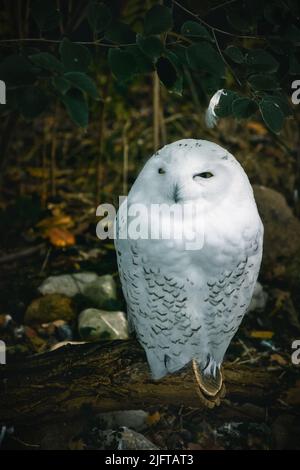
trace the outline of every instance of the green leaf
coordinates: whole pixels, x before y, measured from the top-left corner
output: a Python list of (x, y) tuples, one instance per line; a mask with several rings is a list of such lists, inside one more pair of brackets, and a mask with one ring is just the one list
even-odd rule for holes
[(110, 67), (116, 79), (123, 81), (126, 81), (133, 77), (136, 71), (136, 63), (133, 55), (128, 52), (124, 51), (120, 49), (110, 49), (108, 55), (108, 59)]
[(64, 78), (68, 80), (72, 85), (91, 96), (93, 98), (97, 99), (99, 98), (99, 94), (95, 83), (89, 76), (83, 73), (79, 72), (69, 72), (64, 74)]
[(232, 109), (233, 115), (237, 118), (249, 118), (256, 111), (258, 107), (256, 102), (255, 101), (251, 99), (246, 97), (241, 97), (243, 98), (238, 98), (233, 101), (232, 104)]
[(106, 30), (112, 18), (111, 12), (109, 8), (103, 3), (99, 3), (96, 1), (90, 1), (87, 12), (87, 16), (89, 24), (93, 32), (97, 33)]
[(18, 92), (17, 101), (18, 107), (21, 113), (25, 119), (34, 119), (44, 111), (47, 106), (49, 101), (47, 96), (44, 91), (39, 88), (35, 86), (27, 86), (29, 87), (24, 87)]
[(60, 13), (58, 9), (57, 10), (57, 5), (56, 0), (33, 0), (31, 8), (32, 15), (40, 30), (43, 31), (49, 31), (54, 29), (59, 26), (60, 18)]
[(292, 111), (291, 107), (287, 98), (284, 94), (279, 92), (275, 92), (275, 93), (271, 95), (269, 94), (264, 94), (263, 98), (267, 101), (271, 101), (277, 104), (280, 108), (282, 112), (285, 116), (289, 116), (292, 115)]
[(104, 36), (106, 40), (119, 44), (128, 44), (135, 43), (136, 39), (136, 35), (135, 34), (132, 30), (129, 25), (120, 21), (115, 21), (110, 24), (108, 29), (106, 31)]
[(164, 46), (163, 44), (158, 37), (154, 36), (150, 36), (144, 37), (138, 34), (137, 37), (137, 44), (144, 54), (145, 54), (154, 60), (161, 56), (161, 55), (164, 50)]
[(145, 55), (137, 45), (130, 45), (125, 48), (125, 51), (132, 55), (134, 59), (136, 66), (135, 64), (136, 73), (138, 73), (143, 74), (152, 72), (155, 70), (154, 67), (153, 63), (147, 55)]
[(174, 83), (167, 84), (161, 77), (161, 75), (164, 77), (163, 67), (161, 63), (160, 65), (160, 72), (157, 68), (158, 75), (162, 82), (167, 87), (169, 91), (176, 94), (180, 96), (182, 95), (183, 85), (183, 72), (181, 67), (181, 63), (176, 54), (170, 50), (166, 49), (164, 55), (165, 57), (175, 69), (176, 73), (176, 77), (174, 81), (170, 81)]
[(75, 124), (81, 127), (85, 127), (88, 125), (89, 113), (87, 104), (84, 96), (81, 91), (77, 90), (70, 90), (67, 94), (62, 97), (62, 101), (65, 106), (67, 110), (69, 115)]
[(153, 35), (162, 33), (172, 29), (173, 25), (173, 21), (171, 9), (167, 7), (162, 5), (156, 5), (146, 12), (144, 23), (144, 31), (146, 35)]
[(222, 76), (224, 75), (224, 64), (219, 54), (216, 50), (211, 44), (204, 42), (194, 44), (188, 47), (186, 51), (187, 56), (187, 60), (190, 66), (194, 70), (205, 70), (213, 74), (216, 74)]
[(64, 95), (71, 87), (71, 83), (66, 79), (62, 77), (55, 77), (52, 79), (52, 83), (55, 89), (60, 93)]
[(0, 79), (4, 81), (7, 86), (22, 86), (32, 84), (36, 78), (35, 74), (36, 70), (30, 62), (23, 55), (13, 54), (6, 57), (0, 64)]
[(181, 29), (181, 33), (183, 36), (197, 38), (212, 40), (212, 38), (210, 34), (206, 28), (198, 22), (192, 21), (187, 21), (182, 25)]
[(91, 60), (91, 55), (89, 50), (85, 46), (71, 42), (68, 38), (64, 38), (60, 45), (60, 52), (62, 60), (64, 66), (67, 71), (72, 71), (85, 72), (88, 68), (90, 64)]
[(180, 44), (175, 44), (177, 45), (172, 46), (172, 50), (176, 55), (180, 64), (183, 66), (188, 66), (186, 51), (187, 48), (184, 46)]
[(238, 47), (231, 45), (225, 49), (225, 53), (232, 61), (236, 63), (241, 64), (244, 62), (244, 54)]
[(232, 114), (232, 104), (234, 100), (238, 98), (238, 94), (235, 92), (230, 91), (232, 90), (224, 90), (225, 93), (222, 94), (220, 98), (219, 102), (215, 109), (215, 112), (218, 117), (224, 117), (231, 116)]
[(254, 75), (251, 75), (248, 79), (248, 81), (250, 85), (253, 89), (257, 91), (261, 91), (265, 90), (268, 91), (273, 90), (280, 89), (280, 87), (277, 80), (275, 76), (264, 74), (258, 74)]
[(177, 80), (177, 71), (175, 67), (171, 61), (166, 57), (162, 57), (160, 58), (159, 58), (156, 64), (156, 68), (160, 81), (164, 84), (166, 88), (171, 89), (172, 89), (175, 84)]
[(278, 70), (279, 64), (275, 58), (271, 54), (266, 51), (262, 49), (251, 49), (246, 55), (246, 63), (253, 71), (258, 72), (275, 72)]
[(264, 99), (260, 103), (259, 107), (261, 112), (262, 117), (264, 121), (271, 131), (278, 133), (282, 128), (284, 120), (284, 115), (281, 110), (278, 104), (268, 100)]
[(45, 52), (41, 52), (36, 54), (30, 55), (29, 59), (37, 66), (50, 71), (54, 71), (60, 73), (64, 72), (63, 71), (63, 64), (53, 55), (49, 53)]

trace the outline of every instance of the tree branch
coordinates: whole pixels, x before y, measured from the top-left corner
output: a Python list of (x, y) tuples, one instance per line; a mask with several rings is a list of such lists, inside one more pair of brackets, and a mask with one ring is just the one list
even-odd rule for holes
[[(64, 346), (54, 351), (35, 355), (22, 361), (0, 367), (0, 421), (6, 425), (32, 425), (36, 423), (46, 423), (78, 417), (83, 409), (90, 409), (94, 412), (127, 409), (142, 409), (149, 406), (174, 405), (201, 408), (192, 370), (189, 366), (179, 373), (170, 375), (159, 381), (152, 381), (144, 352), (135, 340), (129, 341), (115, 341)], [(279, 379), (283, 369), (269, 371), (265, 369), (255, 368), (237, 364), (225, 364), (225, 380), (228, 398), (235, 402), (239, 402), (238, 406), (226, 401), (210, 413), (226, 413), (232, 416), (241, 411), (243, 403), (255, 404), (261, 407), (277, 406), (288, 381)]]

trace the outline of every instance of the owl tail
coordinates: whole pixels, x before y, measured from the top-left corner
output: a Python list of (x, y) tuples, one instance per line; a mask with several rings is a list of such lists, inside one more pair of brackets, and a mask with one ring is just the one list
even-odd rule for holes
[(225, 385), (223, 382), (222, 370), (217, 367), (214, 374), (212, 373), (208, 374), (203, 372), (200, 368), (196, 360), (192, 359), (192, 364), (194, 375), (197, 387), (197, 392), (199, 397), (201, 401), (205, 406), (209, 408), (213, 408), (220, 405), (220, 399), (225, 396)]

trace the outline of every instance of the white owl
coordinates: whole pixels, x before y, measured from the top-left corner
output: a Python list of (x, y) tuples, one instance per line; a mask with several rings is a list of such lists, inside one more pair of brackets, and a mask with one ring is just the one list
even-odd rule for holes
[[(148, 160), (132, 187), (127, 200), (127, 209), (136, 204), (142, 204), (148, 208), (155, 204), (183, 204), (191, 202), (200, 208), (199, 230), (203, 231), (203, 242), (199, 249), (188, 249), (185, 240), (170, 239), (118, 238), (118, 234), (129, 220), (120, 208), (116, 220), (116, 247), (119, 272), (128, 310), (129, 323), (145, 350), (153, 378), (157, 379), (179, 370), (192, 361), (198, 384), (204, 397), (210, 400), (217, 396), (222, 388), (222, 377), (221, 366), (224, 355), (250, 303), (261, 263), (263, 239), (263, 226), (258, 213), (251, 186), (246, 174), (235, 158), (220, 146), (206, 140), (184, 139), (165, 146)], [(158, 223), (153, 215), (147, 220), (151, 227)]]

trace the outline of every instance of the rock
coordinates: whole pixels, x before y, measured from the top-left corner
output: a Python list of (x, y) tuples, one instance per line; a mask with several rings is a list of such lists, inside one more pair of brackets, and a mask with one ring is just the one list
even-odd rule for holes
[(73, 339), (73, 332), (69, 324), (65, 323), (64, 324), (57, 326), (57, 335), (60, 341), (71, 340)]
[(90, 306), (98, 308), (112, 309), (116, 307), (117, 296), (116, 289), (116, 283), (111, 275), (107, 275), (99, 276), (95, 273), (89, 272), (84, 272), (80, 273), (70, 274), (55, 276), (51, 276), (44, 280), (38, 290), (42, 295), (53, 294), (62, 294), (68, 297), (74, 297), (79, 294), (86, 298), (90, 302)]
[(75, 320), (76, 314), (72, 302), (70, 298), (60, 294), (49, 294), (32, 301), (32, 302), (27, 309), (25, 314), (24, 321), (25, 324), (39, 324), (51, 322), (57, 320), (64, 320), (67, 322), (71, 322)]
[(78, 294), (83, 292), (84, 287), (88, 284), (98, 279), (98, 274), (91, 272), (81, 272), (83, 273), (67, 274), (65, 275), (51, 276), (44, 280), (40, 287), (38, 289), (40, 293), (44, 295), (49, 294), (62, 294), (68, 297), (73, 297)]
[(264, 248), (262, 266), (261, 271), (264, 277), (270, 280), (274, 278), (286, 278), (286, 267), (295, 256), (300, 254), (300, 222), (289, 207), (283, 195), (276, 191), (267, 187), (254, 185), (253, 189), (259, 212), (265, 228), (264, 237)]
[(78, 330), (81, 338), (87, 341), (94, 341), (102, 339), (128, 339), (128, 327), (126, 318), (124, 313), (120, 311), (112, 312), (90, 308), (82, 311), (79, 316), (78, 323)]
[(268, 294), (264, 291), (262, 285), (258, 282), (256, 282), (256, 283), (251, 301), (250, 305), (248, 309), (248, 312), (257, 311), (262, 311), (265, 309), (268, 298)]
[(102, 429), (115, 429), (126, 425), (127, 426), (136, 431), (142, 431), (148, 427), (147, 420), (149, 414), (142, 410), (128, 410), (126, 411), (120, 411), (108, 412), (100, 413), (97, 417), (97, 422), (99, 422), (99, 427)]
[(158, 450), (160, 449), (141, 434), (134, 431), (124, 426), (116, 430), (111, 430), (103, 431), (97, 428), (93, 428), (89, 436), (88, 435), (89, 440), (88, 447), (93, 449), (106, 450)]
[(115, 281), (111, 275), (104, 275), (99, 277), (95, 280), (84, 287), (82, 294), (91, 302), (94, 307), (99, 308), (110, 309), (114, 308), (117, 300), (116, 285)]

